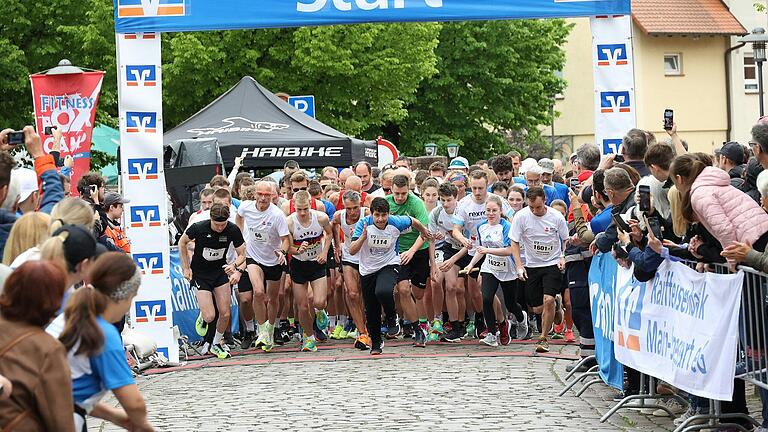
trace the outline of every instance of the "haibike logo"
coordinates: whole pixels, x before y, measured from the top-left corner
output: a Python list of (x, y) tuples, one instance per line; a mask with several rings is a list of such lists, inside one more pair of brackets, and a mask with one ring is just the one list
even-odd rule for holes
[(223, 125), (216, 128), (200, 128), (190, 129), (186, 132), (194, 133), (200, 136), (226, 133), (247, 132), (267, 133), (277, 130), (287, 129), (290, 125), (267, 122), (255, 122), (242, 117), (231, 117), (222, 120)]
[[(389, 9), (390, 6), (395, 9), (405, 9), (405, 0), (331, 0), (332, 8), (342, 11), (349, 11), (353, 10), (353, 3), (361, 10)], [(309, 12), (309, 13), (321, 11), (330, 0), (315, 0), (310, 3), (299, 1), (297, 3), (297, 11), (302, 12)], [(428, 7), (439, 8), (443, 7), (443, 0), (423, 0)], [(416, 0), (408, 0), (412, 3)]]
[(242, 150), (241, 157), (261, 158), (268, 157), (311, 157), (315, 156), (320, 157), (342, 157), (342, 153), (343, 147), (267, 147), (257, 148), (252, 150), (247, 147)]

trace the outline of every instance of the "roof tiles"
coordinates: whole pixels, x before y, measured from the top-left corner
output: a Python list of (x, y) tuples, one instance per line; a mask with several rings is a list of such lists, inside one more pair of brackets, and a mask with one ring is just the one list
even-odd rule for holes
[(655, 35), (663, 34), (670, 35), (742, 35), (748, 33), (721, 0), (632, 0), (631, 5), (633, 18), (642, 31), (648, 34)]

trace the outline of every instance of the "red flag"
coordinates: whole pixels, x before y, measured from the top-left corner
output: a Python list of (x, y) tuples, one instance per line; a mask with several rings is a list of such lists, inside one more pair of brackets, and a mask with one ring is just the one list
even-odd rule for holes
[(56, 126), (63, 136), (59, 150), (61, 159), (71, 155), (75, 162), (71, 177), (71, 193), (77, 195), (76, 185), (81, 176), (90, 170), (90, 149), (97, 108), (104, 72), (96, 71), (72, 74), (56, 75), (35, 74), (30, 76), (32, 89), (37, 131), (41, 138), (45, 152), (51, 152), (53, 145), (53, 137), (45, 134), (45, 127)]

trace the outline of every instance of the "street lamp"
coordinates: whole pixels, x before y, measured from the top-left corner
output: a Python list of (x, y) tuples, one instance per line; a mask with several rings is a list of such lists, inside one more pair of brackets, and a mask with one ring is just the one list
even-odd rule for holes
[(457, 157), (459, 149), (459, 145), (456, 143), (448, 143), (447, 146), (447, 151), (450, 159)]
[(84, 72), (83, 70), (75, 66), (67, 59), (62, 59), (57, 66), (47, 71), (45, 75), (58, 75), (75, 74), (79, 74)]
[(428, 143), (424, 145), (425, 151), (426, 156), (436, 156), (437, 154), (437, 145), (434, 143)]
[(757, 65), (758, 81), (759, 107), (761, 118), (764, 114), (763, 85), (762, 70), (762, 66), (766, 59), (766, 42), (768, 42), (768, 36), (766, 33), (764, 28), (759, 27), (752, 30), (750, 34), (740, 39), (740, 42), (752, 44), (753, 54), (754, 60)]

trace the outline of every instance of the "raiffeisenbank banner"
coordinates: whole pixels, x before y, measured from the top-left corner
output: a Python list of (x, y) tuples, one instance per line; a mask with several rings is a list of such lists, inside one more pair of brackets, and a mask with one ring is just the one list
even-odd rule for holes
[(377, 22), (453, 21), (470, 20), (499, 20), (503, 19), (577, 17), (601, 15), (626, 15), (630, 13), (630, 0), (115, 0), (115, 27), (117, 33), (138, 32), (168, 32), (214, 30), (289, 27)]

